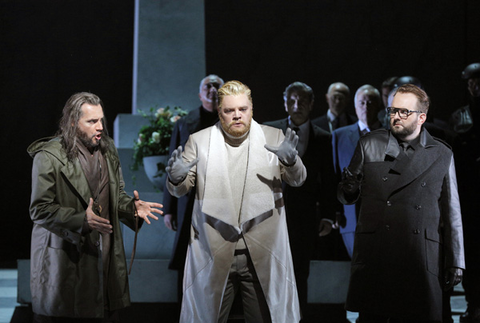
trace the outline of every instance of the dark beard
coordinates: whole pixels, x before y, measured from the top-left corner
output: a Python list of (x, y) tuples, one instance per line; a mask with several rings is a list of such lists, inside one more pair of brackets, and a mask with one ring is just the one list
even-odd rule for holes
[(97, 149), (95, 148), (99, 147), (101, 140), (99, 140), (96, 144), (93, 140), (95, 136), (90, 137), (89, 138), (87, 134), (78, 129), (77, 130), (77, 137), (87, 149), (92, 150)]
[(403, 140), (405, 138), (409, 136), (415, 132), (416, 128), (416, 124), (414, 123), (411, 124), (411, 125), (407, 127), (404, 127), (400, 130), (396, 130), (391, 124), (391, 130), (395, 137)]

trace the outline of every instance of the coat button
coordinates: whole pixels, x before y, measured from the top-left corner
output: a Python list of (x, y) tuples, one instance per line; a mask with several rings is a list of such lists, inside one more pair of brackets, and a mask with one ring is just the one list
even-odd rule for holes
[(388, 231), (390, 228), (390, 227), (391, 226), (387, 225), (385, 226)]
[(422, 182), (421, 185), (423, 187), (425, 187), (427, 185), (426, 182)]
[(99, 247), (100, 246), (100, 242), (98, 241), (96, 241), (95, 244), (96, 247)]
[(414, 230), (413, 231), (414, 234), (418, 234), (421, 232), (417, 229), (416, 229)]
[(388, 180), (388, 177), (386, 176), (385, 175), (382, 179), (384, 182)]
[(386, 202), (387, 206), (391, 206), (393, 204), (389, 201)]
[(416, 205), (415, 208), (416, 210), (420, 210), (422, 208), (421, 205)]

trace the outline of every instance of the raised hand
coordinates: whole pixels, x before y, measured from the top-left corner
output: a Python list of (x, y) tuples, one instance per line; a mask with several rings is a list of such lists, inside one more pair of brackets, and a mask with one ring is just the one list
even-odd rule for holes
[(287, 166), (291, 166), (295, 164), (298, 153), (296, 149), (298, 142), (299, 138), (296, 134), (291, 128), (287, 128), (284, 141), (277, 147), (272, 146), (266, 144), (264, 147), (269, 151), (277, 155), (281, 162)]
[(198, 158), (192, 161), (187, 163), (183, 161), (182, 154), (182, 147), (180, 146), (174, 150), (171, 157), (168, 161), (167, 167), (165, 168), (168, 177), (171, 182), (176, 185), (184, 180), (187, 175), (189, 170), (198, 163)]
[(139, 199), (139, 195), (138, 191), (134, 190), (134, 201), (137, 212), (137, 216), (141, 217), (146, 223), (151, 224), (151, 223), (148, 218), (149, 217), (153, 219), (158, 220), (158, 217), (153, 214), (154, 213), (160, 214), (160, 215), (164, 213), (158, 208), (163, 208), (163, 205), (159, 203), (149, 202), (143, 201)]

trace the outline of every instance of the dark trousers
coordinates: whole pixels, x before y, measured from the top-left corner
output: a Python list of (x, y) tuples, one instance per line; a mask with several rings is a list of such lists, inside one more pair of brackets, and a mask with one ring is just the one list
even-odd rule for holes
[(218, 322), (227, 322), (230, 311), (235, 299), (235, 295), (240, 292), (242, 298), (245, 323), (270, 323), (271, 320), (268, 306), (248, 251), (236, 252), (229, 274), (220, 311), (220, 317)]

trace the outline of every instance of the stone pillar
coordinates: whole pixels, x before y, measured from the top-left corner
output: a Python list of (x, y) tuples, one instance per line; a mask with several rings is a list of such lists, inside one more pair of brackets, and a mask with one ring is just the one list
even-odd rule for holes
[(205, 58), (205, 36), (204, 5), (203, 1), (195, 0), (177, 0), (173, 1), (145, 0), (136, 0), (134, 59), (134, 71), (132, 113), (136, 114), (138, 109), (147, 110), (154, 105), (165, 106), (180, 106), (187, 111), (199, 106), (198, 94), (200, 80), (206, 75)]

